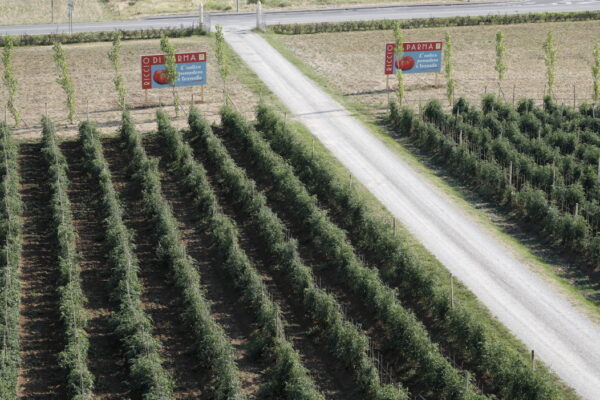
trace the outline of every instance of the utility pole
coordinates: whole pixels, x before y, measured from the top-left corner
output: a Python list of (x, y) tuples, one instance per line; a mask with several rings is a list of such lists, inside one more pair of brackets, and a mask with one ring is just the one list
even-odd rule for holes
[(54, 0), (51, 0), (51, 22), (53, 25), (54, 21)]
[(71, 35), (73, 32), (73, 19), (74, 5), (73, 0), (69, 0), (68, 3), (68, 11), (69, 25), (69, 29)]
[(236, 12), (238, 12), (239, 14), (240, 8), (240, 0), (236, 0)]

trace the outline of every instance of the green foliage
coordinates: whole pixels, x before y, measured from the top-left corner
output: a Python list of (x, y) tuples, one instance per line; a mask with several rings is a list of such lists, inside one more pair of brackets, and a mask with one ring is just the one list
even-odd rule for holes
[[(600, 16), (600, 11), (584, 11), (582, 12), (550, 13), (538, 13), (503, 15), (469, 16), (438, 18), (420, 18), (400, 20), (401, 29), (410, 29), (461, 26), (498, 25), (533, 23), (573, 21), (599, 20)], [(287, 24), (273, 25), (268, 28), (278, 34), (310, 34), (326, 32), (338, 32), (380, 30), (392, 30), (396, 24), (396, 20), (377, 20), (371, 21), (333, 22), (300, 24)]]
[(54, 59), (59, 77), (57, 81), (64, 91), (67, 97), (65, 102), (68, 112), (67, 118), (70, 123), (73, 123), (73, 119), (75, 114), (75, 101), (73, 83), (68, 71), (68, 69), (64, 51), (60, 43), (54, 43), (53, 47), (54, 53)]
[(121, 72), (121, 66), (120, 62), (121, 52), (121, 45), (122, 31), (116, 31), (114, 35), (113, 43), (111, 49), (108, 54), (110, 60), (113, 67), (115, 73), (115, 77), (113, 81), (117, 92), (117, 102), (120, 108), (124, 111), (126, 108), (126, 101), (127, 91), (124, 85), (124, 81)]
[[(134, 177), (139, 184), (144, 202), (144, 208), (152, 224), (154, 235), (158, 241), (156, 252), (158, 259), (171, 270), (173, 282), (182, 295), (181, 299), (186, 311), (182, 316), (186, 325), (191, 326), (195, 342), (194, 351), (202, 365), (214, 371), (216, 381), (212, 390), (212, 398), (223, 400), (227, 399), (240, 400), (245, 398), (241, 391), (238, 372), (234, 359), (234, 350), (223, 330), (212, 318), (209, 304), (204, 297), (201, 287), (200, 275), (187, 254), (184, 244), (181, 240), (177, 222), (167, 201), (163, 198), (157, 160), (148, 158), (141, 144), (140, 138), (133, 128), (129, 116), (124, 116), (124, 127), (121, 131), (121, 138), (131, 158), (130, 165)], [(158, 112), (159, 124), (163, 130), (167, 120), (164, 113)]]
[[(418, 258), (413, 255), (412, 251), (395, 236), (388, 223), (384, 221), (362, 201), (356, 192), (336, 178), (329, 163), (321, 157), (313, 155), (309, 147), (296, 132), (269, 108), (260, 106), (257, 114), (258, 128), (269, 141), (273, 149), (291, 163), (296, 173), (312, 193), (338, 217), (355, 245), (372, 265), (377, 266), (384, 281), (397, 288), (404, 304), (424, 304), (429, 313), (436, 319), (445, 339), (443, 345), (464, 362), (479, 376), (490, 380), (499, 392), (507, 395), (518, 390), (532, 390), (545, 380), (533, 375), (521, 356), (495, 342), (494, 335), (485, 329), (479, 320), (458, 303), (451, 307), (449, 289), (440, 282), (438, 277), (428, 274)], [(420, 123), (411, 109), (392, 107), (395, 115), (389, 116), (394, 127), (402, 135), (411, 135)], [(463, 112), (468, 112), (468, 106), (462, 98), (454, 104)], [(545, 388), (529, 398), (550, 398)], [(434, 115), (439, 104), (428, 107), (430, 116)], [(519, 373), (506, 374), (517, 366)]]
[(596, 43), (594, 47), (593, 54), (593, 63), (591, 69), (592, 73), (593, 89), (593, 99), (594, 103), (600, 103), (600, 43)]
[(248, 158), (253, 160), (256, 176), (272, 186), (276, 198), (285, 199), (285, 207), (289, 210), (292, 220), (301, 226), (303, 232), (323, 259), (328, 260), (327, 267), (335, 270), (338, 281), (344, 289), (361, 300), (364, 307), (370, 310), (386, 332), (386, 342), (390, 350), (411, 364), (422, 384), (440, 397), (456, 399), (475, 399), (481, 397), (466, 389), (465, 380), (460, 373), (450, 365), (431, 341), (425, 329), (412, 313), (405, 309), (398, 299), (395, 290), (384, 284), (377, 272), (363, 265), (348, 240), (344, 231), (331, 222), (325, 211), (319, 207), (315, 198), (309, 194), (304, 186), (294, 174), (290, 165), (273, 151), (260, 135), (236, 113), (226, 107), (222, 112), (223, 133), (236, 143), (236, 150), (245, 153)]
[(216, 41), (215, 52), (217, 60), (218, 68), (219, 73), (223, 81), (225, 94), (227, 99), (227, 80), (230, 73), (230, 62), (224, 37), (223, 33), (223, 29), (221, 25), (216, 25), (215, 40)]
[(544, 60), (546, 68), (547, 84), (547, 92), (548, 96), (553, 97), (553, 90), (555, 82), (556, 61), (556, 57), (557, 51), (555, 47), (555, 44), (552, 31), (549, 31), (546, 39), (543, 45), (544, 55)]
[(3, 183), (0, 189), (0, 240), (2, 244), (2, 250), (0, 256), (0, 332), (2, 343), (2, 359), (0, 363), (0, 399), (13, 399), (17, 397), (18, 372), (21, 361), (20, 354), (19, 335), (20, 278), (19, 267), (21, 256), (22, 230), (22, 204), (19, 192), (19, 178), (17, 170), (17, 147), (13, 141), (10, 130), (4, 123), (0, 123), (0, 175)]
[[(285, 337), (278, 307), (270, 298), (266, 287), (239, 244), (238, 233), (234, 223), (228, 216), (224, 215), (218, 206), (216, 197), (208, 181), (204, 168), (194, 160), (192, 148), (183, 142), (180, 134), (169, 125), (164, 115), (159, 115), (159, 131), (163, 142), (167, 148), (173, 165), (180, 175), (187, 190), (193, 194), (194, 202), (202, 221), (201, 228), (206, 230), (214, 241), (222, 269), (228, 279), (231, 279), (258, 326), (258, 333), (255, 339), (257, 352), (274, 364), (269, 375), (273, 377), (261, 392), (265, 398), (270, 398), (319, 400), (323, 398), (300, 361), (299, 357)], [(209, 142), (215, 144), (209, 137), (214, 137), (208, 124), (198, 116), (196, 109), (191, 109), (189, 119), (192, 130), (191, 135), (198, 138), (208, 138)], [(207, 155), (221, 160), (224, 153), (221, 148), (207, 145)]]
[(21, 118), (20, 114), (16, 107), (15, 102), (18, 81), (14, 73), (13, 66), (13, 56), (14, 42), (11, 36), (8, 35), (3, 38), (5, 42), (2, 54), (2, 61), (4, 70), (3, 75), (3, 81), (7, 91), (7, 107), (15, 122), (15, 126), (19, 126)]
[[(101, 32), (82, 32), (70, 34), (24, 35), (12, 37), (16, 46), (41, 46), (52, 45), (56, 43), (67, 44), (83, 43), (102, 42), (110, 42), (114, 40), (114, 33), (110, 31), (105, 31)], [(120, 31), (122, 35), (122, 40), (136, 40), (159, 39), (163, 36), (167, 36), (171, 38), (186, 37), (206, 34), (201, 29), (195, 28), (166, 28), (162, 29), (149, 29)], [(4, 46), (6, 42), (6, 36), (0, 38), (0, 47)]]
[[(403, 55), (403, 49), (404, 37), (399, 22), (394, 27), (395, 49), (395, 54), (396, 60), (400, 60)], [(405, 91), (403, 73), (402, 69), (398, 68), (396, 71), (396, 75), (398, 82), (398, 104), (402, 105), (404, 98)]]
[(495, 69), (498, 73), (498, 80), (501, 81), (504, 79), (504, 75), (507, 69), (505, 58), (505, 50), (504, 35), (502, 31), (497, 31), (496, 36), (496, 62)]
[(445, 38), (445, 47), (443, 56), (444, 60), (444, 69), (446, 81), (447, 90), (446, 91), (449, 104), (453, 105), (454, 100), (455, 82), (453, 74), (453, 65), (452, 61), (453, 47), (451, 38), (450, 34), (446, 31)]
[(109, 250), (108, 261), (112, 272), (110, 282), (111, 300), (116, 303), (118, 311), (111, 318), (129, 364), (131, 383), (144, 399), (167, 399), (172, 397), (172, 381), (163, 367), (160, 357), (160, 342), (152, 336), (152, 323), (149, 317), (143, 310), (141, 298), (141, 286), (138, 275), (139, 271), (139, 263), (134, 251), (132, 235), (123, 222), (123, 210), (112, 183), (111, 174), (104, 156), (98, 134), (93, 124), (89, 122), (85, 122), (80, 125), (79, 138), (84, 152), (86, 169), (99, 184), (106, 236)]
[[(600, 136), (593, 131), (600, 126), (592, 108), (583, 105), (579, 111), (556, 105), (548, 95), (545, 99), (544, 108), (539, 108), (531, 101), (520, 101), (516, 110), (490, 95), (483, 98), (482, 113), (460, 101), (468, 111), (464, 114), (446, 115), (438, 103), (433, 101), (426, 105), (423, 117), (427, 123), (423, 124), (415, 119), (409, 122), (403, 120), (397, 107), (389, 109), (394, 113), (389, 117), (397, 131), (414, 137), (420, 147), (435, 154), (458, 175), (467, 180), (484, 195), (489, 196), (495, 201), (512, 205), (521, 216), (573, 250), (594, 265), (600, 265), (593, 247), (593, 240), (600, 230), (600, 183), (597, 178), (597, 165), (600, 154)], [(400, 124), (411, 127), (411, 132), (401, 131)], [(577, 208), (580, 218), (573, 217)]]
[(48, 167), (48, 184), (51, 194), (51, 205), (52, 229), (57, 248), (59, 275), (59, 289), (58, 287), (60, 313), (64, 328), (65, 346), (60, 355), (61, 364), (67, 372), (67, 388), (70, 398), (81, 400), (93, 399), (93, 377), (87, 366), (87, 357), (89, 346), (89, 341), (86, 334), (87, 318), (84, 307), (86, 300), (81, 289), (80, 272), (78, 264), (75, 244), (76, 236), (73, 226), (71, 206), (67, 193), (69, 183), (67, 175), (67, 163), (58, 146), (53, 123), (45, 116), (42, 120), (43, 129), (42, 136), (42, 151)]
[[(287, 238), (285, 225), (267, 205), (266, 197), (256, 190), (256, 183), (248, 178), (243, 170), (237, 167), (222, 143), (199, 117), (195, 109), (190, 116), (192, 130), (190, 135), (200, 151), (205, 154), (216, 170), (217, 176), (225, 183), (228, 196), (235, 200), (235, 206), (241, 210), (249, 223), (259, 242), (267, 254), (264, 258), (264, 265), (270, 266), (273, 272), (279, 271), (283, 273), (289, 288), (302, 304), (304, 312), (309, 315), (313, 325), (313, 331), (321, 337), (332, 357), (353, 372), (355, 380), (364, 393), (366, 399), (404, 399), (408, 396), (401, 390), (380, 384), (378, 371), (369, 355), (368, 339), (351, 323), (344, 318), (339, 304), (334, 298), (316, 285), (311, 271), (300, 259), (296, 242)], [(284, 382), (296, 374), (289, 370), (284, 376), (278, 374), (272, 377), (273, 382)], [(200, 186), (194, 186), (190, 190), (199, 191)], [(171, 148), (171, 153), (175, 153), (175, 148)]]
[(165, 64), (167, 75), (168, 80), (171, 85), (172, 89), (174, 104), (176, 116), (179, 116), (180, 108), (180, 100), (178, 94), (176, 90), (177, 75), (176, 64), (176, 51), (175, 47), (171, 44), (167, 36), (163, 35), (161, 38), (160, 44), (161, 50), (164, 54), (165, 58)]

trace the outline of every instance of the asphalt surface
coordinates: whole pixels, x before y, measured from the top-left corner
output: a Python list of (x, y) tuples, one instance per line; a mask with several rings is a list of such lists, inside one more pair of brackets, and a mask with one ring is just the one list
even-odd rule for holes
[[(535, 12), (556, 12), (600, 10), (600, 0), (529, 0), (525, 1), (473, 2), (459, 2), (451, 4), (383, 6), (373, 7), (354, 7), (313, 10), (274, 11), (264, 12), (263, 20), (266, 25), (293, 23), (327, 22), (361, 20), (403, 19), (431, 17), (466, 16), (505, 14), (519, 14)], [(154, 29), (199, 26), (199, 14), (194, 15), (164, 16), (149, 17), (137, 20), (85, 23), (74, 23), (72, 32), (90, 32), (120, 30)], [(216, 24), (241, 29), (248, 29), (256, 26), (256, 13), (209, 13), (205, 23), (213, 29)], [(69, 24), (46, 24), (39, 25), (0, 26), (0, 35), (11, 35), (61, 33), (69, 33)]]
[(508, 248), (476, 223), (457, 206), (381, 142), (347, 111), (285, 59), (257, 34), (233, 29), (225, 32), (227, 41), (241, 57), (285, 104), (298, 120), (304, 124), (386, 207), (400, 221), (457, 277), (488, 307), (490, 311), (564, 380), (583, 397), (590, 400), (600, 400), (600, 329), (551, 286), (512, 256)]
[[(600, 328), (592, 322), (551, 284), (539, 277), (513, 256), (511, 249), (476, 223), (448, 198), (391, 151), (341, 106), (285, 59), (259, 36), (247, 30), (256, 26), (256, 14), (212, 14), (207, 21), (212, 26), (219, 23), (225, 27), (226, 39), (245, 61), (286, 105), (298, 120), (305, 124), (311, 131), (450, 271), (468, 286), (493, 314), (585, 399), (600, 400)], [(531, 0), (532, 1), (446, 4), (439, 5), (344, 8), (325, 10), (268, 12), (264, 14), (264, 24), (433, 17), (450, 16), (600, 10), (600, 0), (565, 1)], [(191, 16), (157, 17), (133, 21), (75, 24), (72, 31), (81, 32), (198, 26), (198, 15)], [(0, 26), (0, 34), (32, 34), (68, 32), (68, 26), (64, 25)]]

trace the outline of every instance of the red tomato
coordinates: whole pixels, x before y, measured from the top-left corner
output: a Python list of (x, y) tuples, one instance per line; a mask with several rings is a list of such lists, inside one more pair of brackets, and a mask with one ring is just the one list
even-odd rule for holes
[(414, 59), (410, 56), (405, 56), (400, 59), (396, 59), (395, 65), (397, 69), (401, 69), (402, 71), (409, 70), (414, 67), (415, 63)]
[(153, 78), (156, 83), (161, 84), (166, 84), (170, 83), (167, 75), (167, 71), (164, 69), (160, 70), (155, 71), (154, 76)]

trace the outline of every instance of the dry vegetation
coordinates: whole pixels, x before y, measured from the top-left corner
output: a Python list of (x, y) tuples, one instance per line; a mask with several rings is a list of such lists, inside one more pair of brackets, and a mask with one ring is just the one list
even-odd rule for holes
[[(101, 21), (161, 14), (189, 13), (198, 11), (201, 0), (74, 0), (75, 4), (74, 22), (80, 22)], [(67, 12), (67, 0), (0, 0), (0, 25), (31, 24), (52, 23), (52, 1), (54, 4), (54, 23), (68, 23)], [(457, 0), (262, 0), (265, 9), (290, 9), (368, 5), (403, 4), (451, 2)], [(235, 11), (237, 7), (237, 0), (202, 0), (207, 11), (212, 12)], [(240, 11), (253, 11), (256, 7), (256, 1), (239, 0)]]
[[(22, 112), (24, 124), (13, 131), (20, 137), (26, 138), (39, 135), (41, 131), (40, 117), (46, 112), (60, 126), (59, 133), (67, 135), (77, 135), (77, 123), (67, 126), (65, 99), (64, 93), (56, 81), (57, 77), (51, 46), (15, 48), (15, 69), (19, 82), (17, 105)], [(116, 103), (117, 95), (112, 81), (115, 75), (107, 55), (112, 43), (106, 42), (64, 46), (70, 73), (74, 81), (78, 115), (75, 119), (84, 120), (89, 112), (89, 118), (97, 123), (103, 133), (114, 133), (120, 124), (120, 111)], [(162, 104), (170, 115), (174, 116), (171, 89), (162, 89), (149, 90), (147, 104), (141, 85), (140, 55), (160, 53), (160, 42), (156, 40), (122, 42), (122, 69), (133, 117), (142, 132), (155, 131), (155, 111)], [(208, 83), (204, 88), (204, 103), (200, 104), (201, 88), (193, 87), (194, 98), (198, 107), (209, 120), (218, 119), (218, 112), (224, 101), (223, 86), (214, 61), (213, 39), (206, 37), (170, 39), (179, 52), (206, 51), (208, 55)], [(232, 102), (242, 111), (252, 112), (257, 102), (249, 89), (233, 79), (227, 85)], [(191, 101), (192, 87), (177, 88), (186, 112)], [(186, 115), (182, 112), (177, 124), (184, 127)], [(0, 84), (0, 99), (5, 96), (5, 88)]]
[[(52, 15), (52, 0), (0, 0), (0, 25), (29, 24), (34, 24), (51, 23)], [(98, 21), (111, 19), (113, 14), (101, 0), (74, 0), (74, 21), (81, 22)], [(67, 12), (67, 0), (54, 0), (54, 23), (64, 23), (68, 21)]]
[[(598, 41), (600, 21), (514, 25), (416, 29), (404, 31), (407, 41), (443, 40), (446, 30), (452, 35), (454, 46), (454, 59), (456, 82), (456, 94), (478, 102), (485, 92), (499, 92), (495, 62), (495, 35), (497, 30), (502, 30), (505, 34), (508, 71), (502, 84), (502, 90), (507, 101), (512, 101), (514, 87), (516, 99), (529, 96), (541, 102), (546, 81), (542, 45), (548, 31), (554, 31), (558, 49), (555, 94), (559, 103), (572, 104), (574, 85), (578, 102), (591, 101), (592, 85), (590, 68), (594, 43)], [(394, 92), (386, 90), (386, 79), (384, 73), (384, 43), (393, 41), (393, 31), (372, 31), (368, 32), (334, 33), (275, 37), (296, 56), (320, 75), (338, 92), (350, 99), (380, 111), (386, 109), (388, 96), (394, 96)], [(435, 74), (405, 75), (406, 97), (409, 103), (416, 107), (419, 102), (433, 98), (446, 99), (443, 73), (439, 75), (437, 87)], [(393, 90), (396, 86), (395, 77), (390, 77), (390, 84)]]

